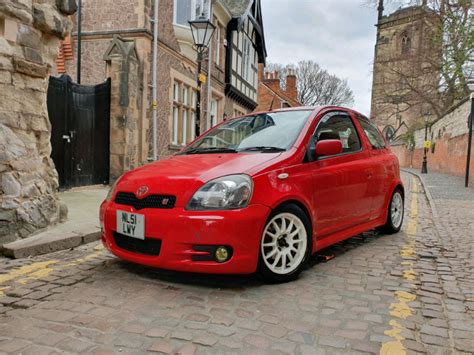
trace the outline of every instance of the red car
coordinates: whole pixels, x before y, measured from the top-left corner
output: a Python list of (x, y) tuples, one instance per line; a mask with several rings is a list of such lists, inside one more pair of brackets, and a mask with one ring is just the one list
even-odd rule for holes
[(402, 226), (404, 206), (404, 188), (400, 178), (398, 161), (377, 128), (370, 120), (358, 113), (342, 107), (306, 107), (256, 113), (233, 119), (216, 126), (198, 138), (173, 157), (147, 165), (126, 173), (114, 184), (100, 210), (103, 243), (116, 256), (132, 262), (159, 268), (190, 272), (242, 274), (258, 272), (271, 281), (283, 282), (294, 279), (301, 271), (312, 254), (333, 244), (368, 230), (379, 228), (388, 233), (398, 232)]

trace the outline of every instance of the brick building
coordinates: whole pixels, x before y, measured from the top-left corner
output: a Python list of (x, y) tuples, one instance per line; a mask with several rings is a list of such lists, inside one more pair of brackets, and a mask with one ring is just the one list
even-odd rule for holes
[(259, 68), (258, 99), (258, 105), (255, 111), (262, 111), (287, 107), (294, 107), (301, 106), (301, 103), (297, 99), (297, 79), (293, 69), (289, 68), (285, 81), (285, 88), (282, 88), (280, 76), (278, 72), (265, 72), (264, 65), (260, 63)]
[(371, 115), (389, 139), (395, 132), (395, 136), (406, 133), (407, 129), (417, 123), (423, 122), (425, 115), (431, 122), (436, 116), (425, 103), (438, 99), (439, 72), (437, 68), (437, 59), (441, 54), (440, 50), (433, 40), (433, 31), (439, 18), (426, 6), (426, 0), (422, 5), (401, 8), (389, 15), (384, 15), (383, 0), (379, 0), (379, 13), (377, 27), (377, 36), (373, 72)]
[[(160, 0), (159, 5), (159, 40), (157, 73), (158, 91), (158, 121), (157, 134), (159, 159), (171, 155), (194, 138), (195, 106), (197, 83), (197, 58), (188, 21), (202, 13), (211, 17), (216, 29), (211, 44), (210, 99), (207, 103), (207, 84), (202, 85), (201, 132), (221, 121), (225, 115), (229, 117), (253, 111), (257, 105), (258, 63), (265, 63), (266, 54), (260, 0)], [(127, 113), (111, 108), (111, 178), (116, 177), (121, 172), (134, 168), (147, 161), (151, 154), (152, 123), (151, 118), (152, 49), (153, 35), (152, 26), (153, 0), (82, 0), (82, 84), (96, 84), (103, 81), (113, 73), (120, 77), (120, 66), (114, 72), (111, 64), (116, 57), (125, 58), (120, 65), (134, 72), (126, 77), (128, 85), (134, 88), (127, 93), (130, 104)], [(77, 33), (73, 33), (72, 40), (73, 56), (68, 56), (68, 42), (63, 43), (58, 69), (76, 78), (76, 47)], [(136, 66), (125, 65), (129, 52), (123, 48), (129, 48)], [(122, 127), (128, 119), (134, 121), (125, 132), (117, 128)], [(209, 65), (207, 58), (203, 63), (203, 71), (207, 73)], [(114, 77), (112, 77), (112, 107), (114, 100)]]

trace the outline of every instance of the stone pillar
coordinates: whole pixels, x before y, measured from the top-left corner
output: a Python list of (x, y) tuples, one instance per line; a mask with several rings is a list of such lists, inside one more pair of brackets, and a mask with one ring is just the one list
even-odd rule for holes
[(51, 151), (50, 139), (51, 127), (47, 113), (46, 99), (48, 75), (58, 53), (59, 43), (71, 30), (71, 22), (66, 15), (75, 13), (75, 2), (70, 0), (21, 0), (0, 0), (0, 197), (0, 246), (7, 242), (26, 237), (35, 231), (53, 224), (59, 220), (59, 204), (57, 199), (58, 177), (53, 162), (50, 157)]
[(134, 40), (125, 40), (116, 35), (111, 42), (104, 56), (107, 66), (107, 76), (111, 78), (111, 115), (110, 132), (110, 177), (111, 181), (115, 180), (126, 171), (136, 168), (140, 163), (139, 153), (140, 151), (140, 122), (142, 114), (142, 77), (141, 66), (138, 57)]

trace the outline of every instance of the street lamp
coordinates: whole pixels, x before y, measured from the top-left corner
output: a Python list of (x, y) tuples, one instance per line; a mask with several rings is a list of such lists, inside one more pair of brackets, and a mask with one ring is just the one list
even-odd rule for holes
[(200, 136), (200, 127), (201, 105), (201, 86), (204, 81), (205, 83), (205, 77), (201, 75), (203, 56), (204, 51), (206, 51), (209, 46), (210, 41), (213, 35), (215, 30), (215, 26), (207, 19), (201, 16), (201, 17), (195, 20), (189, 22), (192, 33), (194, 43), (196, 47), (197, 53), (197, 62), (198, 66), (197, 73), (197, 85), (198, 87), (196, 101), (196, 109), (195, 132), (196, 136)]
[(427, 166), (427, 159), (428, 147), (427, 143), (428, 139), (428, 131), (429, 117), (430, 113), (428, 112), (427, 111), (424, 115), (425, 126), (425, 130), (424, 149), (424, 154), (423, 159), (421, 172), (422, 174), (426, 174), (428, 173)]
[(471, 103), (471, 107), (470, 114), (468, 120), (468, 148), (467, 153), (466, 170), (465, 183), (465, 187), (469, 187), (469, 182), (470, 164), (471, 156), (472, 140), (474, 120), (474, 78), (473, 78), (469, 80), (468, 85), (469, 89), (471, 93), (470, 97)]

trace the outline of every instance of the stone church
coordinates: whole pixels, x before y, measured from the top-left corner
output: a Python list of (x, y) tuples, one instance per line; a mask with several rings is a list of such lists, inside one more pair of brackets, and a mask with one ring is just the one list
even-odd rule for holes
[(426, 0), (421, 5), (402, 8), (388, 15), (384, 15), (384, 0), (379, 0), (378, 12), (377, 35), (375, 50), (372, 93), (371, 116), (382, 130), (389, 140), (395, 140), (407, 131), (413, 125), (422, 126), (427, 119), (430, 123), (437, 116), (426, 102), (438, 99), (438, 91), (440, 76), (437, 69), (441, 56), (441, 48), (433, 40), (438, 18), (426, 5)]

